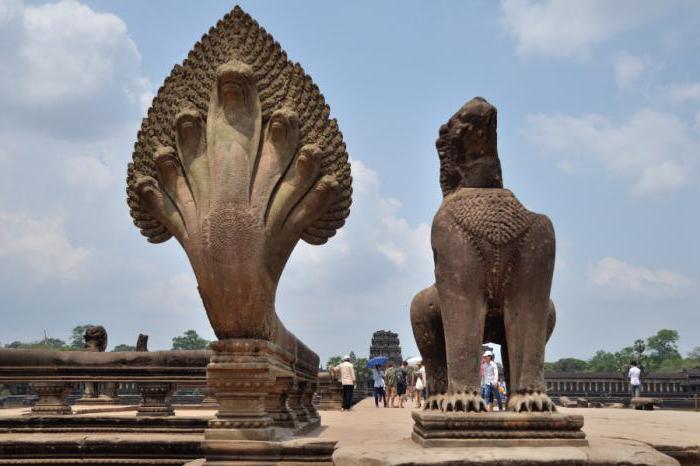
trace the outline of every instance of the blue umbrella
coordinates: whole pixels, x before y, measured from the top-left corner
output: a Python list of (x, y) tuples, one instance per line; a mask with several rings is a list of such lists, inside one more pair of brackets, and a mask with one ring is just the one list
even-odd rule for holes
[(375, 357), (370, 359), (367, 364), (367, 367), (372, 368), (378, 366), (384, 366), (388, 362), (389, 358), (385, 356), (377, 356)]

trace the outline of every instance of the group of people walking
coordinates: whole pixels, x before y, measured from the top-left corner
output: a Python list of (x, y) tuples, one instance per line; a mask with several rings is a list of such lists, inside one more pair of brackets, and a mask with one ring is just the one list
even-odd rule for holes
[[(375, 406), (379, 407), (381, 401), (384, 407), (403, 408), (406, 403), (413, 402), (415, 406), (421, 406), (421, 400), (425, 399), (426, 393), (426, 382), (425, 369), (419, 361), (416, 366), (409, 365), (407, 361), (403, 361), (399, 367), (395, 367), (394, 362), (389, 362), (386, 368), (379, 366), (372, 368), (372, 375), (374, 391)], [(349, 410), (352, 405), (353, 393), (356, 380), (356, 372), (349, 356), (344, 356), (341, 363), (333, 368), (342, 386), (342, 410)]]
[(403, 408), (405, 403), (414, 401), (416, 406), (420, 406), (421, 402), (421, 398), (425, 399), (425, 369), (419, 361), (415, 366), (409, 365), (407, 361), (403, 361), (399, 367), (395, 367), (393, 362), (389, 362), (386, 369), (382, 366), (372, 367), (372, 375), (373, 381), (375, 406), (379, 407), (381, 401), (384, 407), (399, 408)]
[[(413, 407), (421, 407), (427, 396), (427, 387), (426, 370), (420, 361), (413, 365), (409, 365), (407, 361), (403, 361), (400, 366), (396, 367), (393, 362), (389, 362), (386, 368), (380, 365), (372, 368), (375, 407), (382, 405), (386, 408), (403, 408), (407, 403), (411, 403)], [(507, 393), (505, 382), (499, 376), (499, 371), (494, 359), (492, 352), (488, 351), (482, 355), (481, 374), (482, 396), (491, 412), (497, 403), (499, 411), (503, 409)], [(349, 356), (345, 356), (340, 364), (334, 368), (342, 387), (342, 410), (349, 410), (352, 405), (354, 387), (356, 382), (356, 375), (354, 367)]]
[[(385, 408), (403, 408), (406, 403), (411, 402), (414, 407), (421, 407), (427, 395), (427, 381), (425, 368), (420, 361), (413, 365), (409, 365), (407, 361), (403, 361), (399, 367), (395, 367), (393, 362), (389, 362), (386, 368), (379, 366), (372, 368), (375, 407), (379, 407), (381, 402)], [(482, 356), (480, 371), (481, 375), (481, 394), (487, 406), (487, 411), (493, 411), (496, 404), (500, 412), (507, 403), (507, 387), (499, 371), (492, 352), (487, 350)], [(342, 386), (342, 410), (349, 410), (352, 405), (353, 391), (356, 380), (354, 367), (349, 356), (345, 356), (342, 361), (335, 369)], [(639, 397), (641, 385), (640, 377), (641, 371), (636, 362), (632, 361), (628, 373), (632, 397)]]

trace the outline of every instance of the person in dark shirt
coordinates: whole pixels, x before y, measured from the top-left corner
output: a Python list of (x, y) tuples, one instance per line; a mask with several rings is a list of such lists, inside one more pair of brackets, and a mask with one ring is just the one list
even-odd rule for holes
[(407, 383), (408, 379), (407, 362), (403, 360), (401, 367), (397, 368), (395, 373), (396, 383), (396, 392), (399, 399), (399, 407), (402, 408), (404, 407), (404, 403), (406, 396)]

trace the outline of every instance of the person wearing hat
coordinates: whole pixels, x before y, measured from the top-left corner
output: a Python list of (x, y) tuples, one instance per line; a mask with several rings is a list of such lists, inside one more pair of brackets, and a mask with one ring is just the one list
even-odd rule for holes
[(343, 356), (343, 360), (335, 369), (337, 374), (342, 385), (342, 411), (348, 410), (352, 407), (353, 392), (356, 379), (355, 371), (349, 355)]
[(493, 360), (493, 353), (490, 351), (486, 351), (482, 357), (482, 379), (482, 396), (487, 406), (487, 411), (492, 411), (494, 402), (500, 399), (500, 396), (498, 390), (498, 382), (499, 378), (497, 365)]

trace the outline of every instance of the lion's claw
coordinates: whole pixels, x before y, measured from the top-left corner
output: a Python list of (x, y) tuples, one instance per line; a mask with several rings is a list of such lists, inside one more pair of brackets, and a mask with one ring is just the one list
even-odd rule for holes
[(555, 405), (546, 393), (539, 391), (532, 392), (528, 392), (516, 393), (508, 399), (508, 410), (516, 412), (552, 412), (556, 411)]
[(486, 411), (486, 405), (481, 395), (477, 392), (459, 392), (455, 393), (449, 393), (432, 395), (427, 398), (424, 410), (438, 410), (444, 412), (481, 412)]

